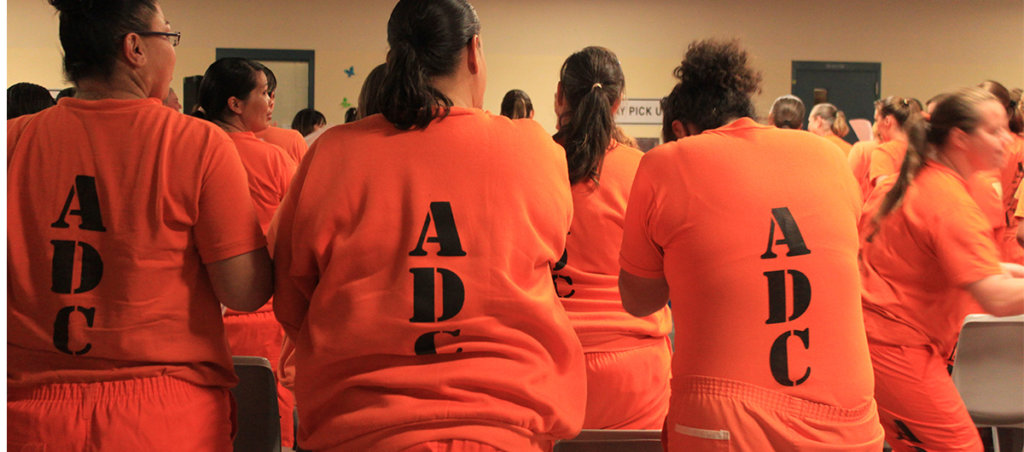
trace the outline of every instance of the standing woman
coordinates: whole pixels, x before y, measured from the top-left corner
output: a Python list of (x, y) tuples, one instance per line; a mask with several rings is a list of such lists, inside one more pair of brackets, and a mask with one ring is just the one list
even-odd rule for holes
[(760, 74), (747, 66), (747, 54), (734, 42), (703, 41), (692, 43), (675, 74), (680, 80), (666, 101), (672, 134), (682, 138), (651, 150), (642, 158), (632, 187), (624, 224), (619, 284), (624, 308), (633, 315), (644, 316), (662, 310), (671, 294), (676, 331), (670, 407), (662, 434), (668, 451), (715, 450), (881, 450), (882, 434), (872, 396), (872, 376), (859, 298), (857, 221), (861, 205), (856, 185), (841, 154), (823, 139), (803, 131), (782, 129), (756, 123), (751, 95), (759, 91)]
[[(247, 174), (249, 191), (262, 230), (266, 232), (295, 172), (296, 164), (281, 148), (257, 138), (254, 133), (268, 128), (271, 112), (268, 80), (261, 64), (242, 58), (223, 58), (210, 65), (204, 75), (199, 87), (198, 102), (203, 111), (202, 115), (227, 132), (237, 149)], [(224, 314), (224, 323), (230, 349), (233, 355), (266, 357), (276, 370), (279, 361), (284, 334), (282, 328), (275, 320), (271, 301), (255, 312), (241, 312), (229, 309)], [(294, 442), (293, 414), (294, 401), (291, 392), (279, 385), (278, 394), (283, 446), (290, 447)]]
[(8, 122), (8, 375), (8, 448), (12, 450), (161, 450), (168, 449), (231, 451), (234, 426), (230, 387), (237, 384), (220, 317), (220, 303), (239, 310), (257, 310), (272, 293), (272, 269), (245, 185), (246, 173), (230, 140), (215, 127), (162, 106), (172, 77), (179, 34), (172, 31), (158, 3), (148, 0), (76, 1), (50, 0), (59, 12), (65, 72), (78, 90), (75, 98), (63, 98), (56, 107)]
[(809, 114), (808, 125), (809, 131), (825, 138), (837, 145), (848, 157), (852, 145), (843, 139), (849, 132), (849, 127), (844, 112), (837, 109), (832, 103), (819, 103), (814, 106)]
[(614, 113), (621, 101), (624, 85), (623, 71), (615, 54), (603, 47), (588, 47), (568, 57), (562, 67), (555, 98), (558, 132), (554, 137), (565, 149), (573, 198), (574, 215), (567, 240), (565, 253), (553, 272), (558, 293), (582, 344), (586, 359), (588, 396), (583, 429), (660, 429), (668, 408), (671, 347), (667, 334), (672, 330), (668, 307), (641, 318), (634, 317), (623, 309), (617, 286), (619, 248), (621, 244), (623, 220), (630, 189), (643, 152), (618, 143), (613, 137), (615, 132)]
[(482, 111), (486, 74), (476, 11), (463, 0), (400, 0), (388, 21), (387, 69), (378, 96), (382, 113), (329, 129), (315, 143), (303, 161), (272, 228), (276, 273), (275, 313), (295, 346), (295, 392), (300, 415), (299, 443), (313, 450), (425, 450), (548, 451), (556, 439), (574, 437), (582, 425), (586, 391), (582, 350), (552, 285), (550, 271), (562, 254), (573, 211), (564, 153), (535, 121), (513, 121)]
[(906, 159), (895, 182), (879, 205), (867, 205), (864, 216), (871, 219), (872, 228), (862, 251), (863, 302), (864, 315), (875, 376), (875, 394), (886, 439), (895, 451), (930, 450), (982, 450), (978, 433), (946, 370), (946, 358), (954, 347), (962, 320), (976, 305), (996, 316), (1024, 314), (1024, 266), (1000, 263), (990, 223), (970, 194), (968, 182), (977, 172), (996, 170), (1005, 162), (1004, 147), (1010, 142), (1005, 109), (991, 94), (976, 88), (957, 92), (939, 100), (927, 123), (917, 118), (908, 125), (909, 141)]

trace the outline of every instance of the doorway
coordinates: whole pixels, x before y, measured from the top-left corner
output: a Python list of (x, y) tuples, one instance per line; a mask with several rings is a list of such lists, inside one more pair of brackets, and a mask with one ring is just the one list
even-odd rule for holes
[[(854, 62), (792, 61), (792, 94), (800, 98), (804, 103), (808, 112), (817, 103), (828, 102), (833, 104), (846, 115), (847, 119), (865, 119), (873, 122), (874, 114), (874, 103), (880, 96), (881, 63)], [(851, 143), (858, 141), (852, 130), (844, 139)]]

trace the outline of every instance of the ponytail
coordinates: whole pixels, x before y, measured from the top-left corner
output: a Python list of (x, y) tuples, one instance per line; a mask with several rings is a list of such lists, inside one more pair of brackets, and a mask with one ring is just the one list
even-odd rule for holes
[(436, 118), (443, 118), (448, 115), (453, 103), (449, 98), (430, 84), (431, 78), (453, 74), (460, 59), (462, 52), (479, 32), (479, 23), (475, 10), (464, 0), (400, 0), (393, 10), (388, 23), (388, 40), (390, 47), (387, 57), (385, 74), (377, 95), (378, 107), (385, 118), (401, 130), (425, 128)]
[(872, 219), (873, 230), (868, 236), (867, 241), (871, 241), (878, 230), (881, 220), (891, 212), (900, 206), (908, 188), (922, 167), (929, 152), (927, 138), (931, 125), (919, 115), (914, 115), (905, 122), (903, 129), (907, 135), (907, 150), (895, 183), (883, 200), (881, 205)]
[(844, 112), (837, 110), (835, 116), (834, 120), (831, 125), (830, 130), (836, 135), (840, 137), (845, 137), (849, 133), (850, 129)]
[(606, 96), (601, 91), (600, 84), (595, 84), (593, 89), (585, 95), (572, 112), (569, 122), (561, 127), (555, 139), (563, 144), (568, 164), (570, 184), (574, 184), (587, 179), (598, 179), (599, 174), (604, 155), (610, 144), (615, 127), (610, 104)]
[(604, 156), (610, 145), (615, 129), (612, 107), (621, 96), (624, 88), (624, 76), (616, 56), (610, 50), (599, 47), (588, 47), (568, 57), (561, 69), (560, 85), (567, 111), (559, 118), (560, 128), (553, 138), (564, 146), (566, 153), (570, 183), (574, 184), (589, 179), (598, 180)]
[(387, 56), (386, 70), (378, 97), (378, 103), (382, 114), (400, 130), (409, 130), (415, 128), (426, 128), (436, 116), (445, 117), (449, 114), (453, 102), (445, 95), (429, 85), (427, 76), (418, 61), (416, 51), (404, 41), (397, 45), (393, 45)]

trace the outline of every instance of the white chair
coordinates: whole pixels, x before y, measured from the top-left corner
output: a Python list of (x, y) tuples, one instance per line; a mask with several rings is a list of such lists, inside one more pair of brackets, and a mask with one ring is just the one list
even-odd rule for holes
[(558, 441), (554, 447), (554, 452), (662, 452), (661, 437), (661, 430), (612, 430), (584, 429), (576, 438)]
[(270, 363), (266, 358), (251, 356), (232, 356), (234, 369), (240, 380), (238, 385), (231, 390), (236, 400), (237, 408), (237, 421), (238, 431), (234, 441), (234, 452), (281, 452), (281, 435), (276, 382)]
[(995, 427), (1009, 427), (1024, 428), (1024, 315), (1005, 317), (996, 317), (985, 314), (972, 314), (965, 318), (957, 346), (956, 357), (952, 373), (953, 380), (972, 418), (978, 427), (992, 427), (995, 451), (999, 452), (998, 439)]

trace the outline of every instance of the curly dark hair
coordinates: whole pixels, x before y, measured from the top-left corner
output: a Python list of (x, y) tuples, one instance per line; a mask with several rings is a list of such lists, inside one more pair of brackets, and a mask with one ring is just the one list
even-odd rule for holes
[(740, 48), (738, 40), (724, 41), (709, 39), (691, 43), (680, 65), (674, 71), (674, 76), (680, 80), (663, 103), (664, 115), (664, 131), (667, 139), (675, 136), (671, 131), (671, 123), (675, 120), (694, 125), (700, 131), (720, 127), (733, 118), (754, 116), (755, 112), (751, 96), (760, 93), (761, 73), (748, 66), (748, 56), (746, 51)]

